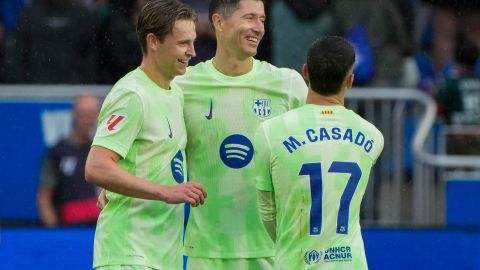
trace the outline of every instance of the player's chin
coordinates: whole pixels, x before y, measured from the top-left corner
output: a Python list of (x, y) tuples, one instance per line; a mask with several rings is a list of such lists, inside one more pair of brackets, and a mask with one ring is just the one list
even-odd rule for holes
[(176, 72), (177, 74), (175, 75), (183, 75), (185, 74), (187, 69), (186, 66), (180, 66), (176, 68)]
[(244, 49), (245, 54), (250, 57), (254, 57), (257, 53), (258, 49), (258, 47), (256, 47), (248, 46), (248, 47)]

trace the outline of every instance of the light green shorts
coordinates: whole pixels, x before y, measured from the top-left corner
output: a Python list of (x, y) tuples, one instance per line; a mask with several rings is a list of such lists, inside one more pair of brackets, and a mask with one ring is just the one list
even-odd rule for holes
[(257, 258), (226, 259), (204, 258), (189, 257), (187, 260), (186, 270), (225, 270), (225, 269), (232, 270), (273, 270), (273, 257)]

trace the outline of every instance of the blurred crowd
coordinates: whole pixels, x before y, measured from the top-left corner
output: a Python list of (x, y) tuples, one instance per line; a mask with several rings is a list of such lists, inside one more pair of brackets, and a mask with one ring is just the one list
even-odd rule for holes
[[(358, 57), (355, 70), (357, 86), (418, 88), (436, 98), (439, 104), (439, 114), (447, 123), (464, 124), (480, 124), (480, 119), (470, 115), (479, 115), (476, 108), (480, 108), (480, 90), (478, 84), (480, 69), (478, 51), (480, 47), (480, 1), (457, 0), (269, 0), (266, 2), (267, 20), (265, 37), (261, 44), (257, 58), (268, 61), (280, 67), (288, 67), (299, 70), (304, 62), (306, 49), (319, 36), (331, 34), (347, 37), (355, 45)], [(0, 83), (13, 84), (111, 84), (140, 63), (142, 53), (138, 50), (135, 24), (139, 10), (147, 0), (3, 0), (0, 5)], [(183, 0), (198, 12), (196, 51), (197, 55), (190, 64), (210, 59), (215, 51), (215, 39), (208, 17), (208, 0)], [(461, 115), (463, 110), (470, 110), (469, 116)], [(454, 105), (446, 103), (452, 100), (456, 100)]]
[[(138, 12), (147, 0), (3, 0), (0, 5), (0, 83), (17, 84), (112, 84), (129, 71), (138, 66), (141, 60), (141, 53), (138, 47), (135, 29)], [(197, 28), (199, 32), (199, 40), (197, 48), (199, 55), (195, 61), (203, 61), (212, 56), (215, 48), (214, 36), (208, 21), (208, 1), (186, 1), (200, 14)]]
[[(327, 34), (335, 34), (344, 36), (354, 43), (360, 56), (357, 62), (356, 73), (357, 84), (366, 86), (417, 87), (432, 94), (436, 94), (443, 80), (458, 73), (455, 49), (459, 41), (472, 43), (478, 50), (480, 46), (480, 1), (456, 0), (306, 0), (302, 1), (286, 0), (266, 0), (267, 14), (267, 34), (257, 57), (275, 64), (299, 70), (304, 61), (306, 49), (315, 38)], [(140, 61), (141, 55), (136, 44), (135, 25), (137, 13), (146, 0), (3, 0), (0, 7), (0, 83), (53, 84), (57, 83), (78, 84), (112, 84), (123, 74), (136, 67)], [(208, 20), (208, 0), (186, 0), (199, 14), (196, 62), (208, 59), (214, 55), (215, 41)], [(480, 74), (477, 61), (475, 62), (476, 75)]]

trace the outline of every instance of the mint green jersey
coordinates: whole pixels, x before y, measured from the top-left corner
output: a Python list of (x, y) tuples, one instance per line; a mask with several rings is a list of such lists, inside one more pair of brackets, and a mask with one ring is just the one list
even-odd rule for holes
[[(112, 150), (122, 157), (118, 165), (135, 176), (166, 186), (175, 185), (184, 181), (186, 173), (185, 159), (186, 133), (183, 117), (183, 96), (179, 89), (174, 87), (170, 90), (163, 89), (149, 79), (141, 69), (137, 68), (117, 82), (105, 99), (99, 117), (99, 126), (92, 144)], [(160, 201), (131, 198), (111, 192), (107, 192), (108, 203), (101, 213), (97, 224), (94, 245), (94, 267), (110, 265), (139, 265), (159, 269), (182, 269), (182, 231), (184, 219), (184, 204), (168, 204)]]
[(290, 69), (278, 68), (268, 63), (254, 60), (252, 70), (246, 74), (234, 77), (227, 76), (217, 71), (210, 60), (189, 68), (184, 76), (178, 77), (175, 81), (183, 90), (185, 97), (184, 113), (188, 136), (187, 153), (190, 180), (195, 181), (203, 185), (208, 194), (205, 204), (200, 207), (192, 208), (185, 235), (185, 251), (188, 256), (210, 258), (253, 258), (273, 256), (273, 244), (262, 224), (256, 202), (256, 191), (253, 179), (255, 172), (252, 168), (253, 148), (253, 136), (258, 125), (265, 120), (305, 104), (307, 87), (299, 73)]
[(357, 270), (368, 269), (364, 249), (359, 219), (360, 205), (368, 182), (370, 171), (381, 152), (384, 144), (383, 136), (377, 128), (352, 111), (340, 106), (306, 105), (263, 123), (256, 132), (254, 146), (256, 150), (255, 163), (257, 170), (256, 185), (259, 190), (274, 192), (277, 215), (276, 224), (275, 269), (353, 269)]

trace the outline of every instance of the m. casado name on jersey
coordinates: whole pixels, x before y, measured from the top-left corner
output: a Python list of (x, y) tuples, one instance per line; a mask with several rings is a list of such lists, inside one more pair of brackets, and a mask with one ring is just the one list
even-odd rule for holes
[(372, 150), (374, 143), (372, 139), (367, 138), (365, 134), (360, 131), (355, 131), (350, 128), (343, 129), (338, 127), (333, 127), (328, 129), (322, 127), (317, 130), (313, 129), (307, 129), (305, 132), (306, 138), (302, 139), (298, 139), (292, 136), (290, 136), (285, 140), (283, 142), (284, 147), (290, 154), (304, 145), (308, 143), (313, 143), (329, 141), (333, 140), (340, 141), (345, 141), (356, 145), (361, 148), (368, 153)]

